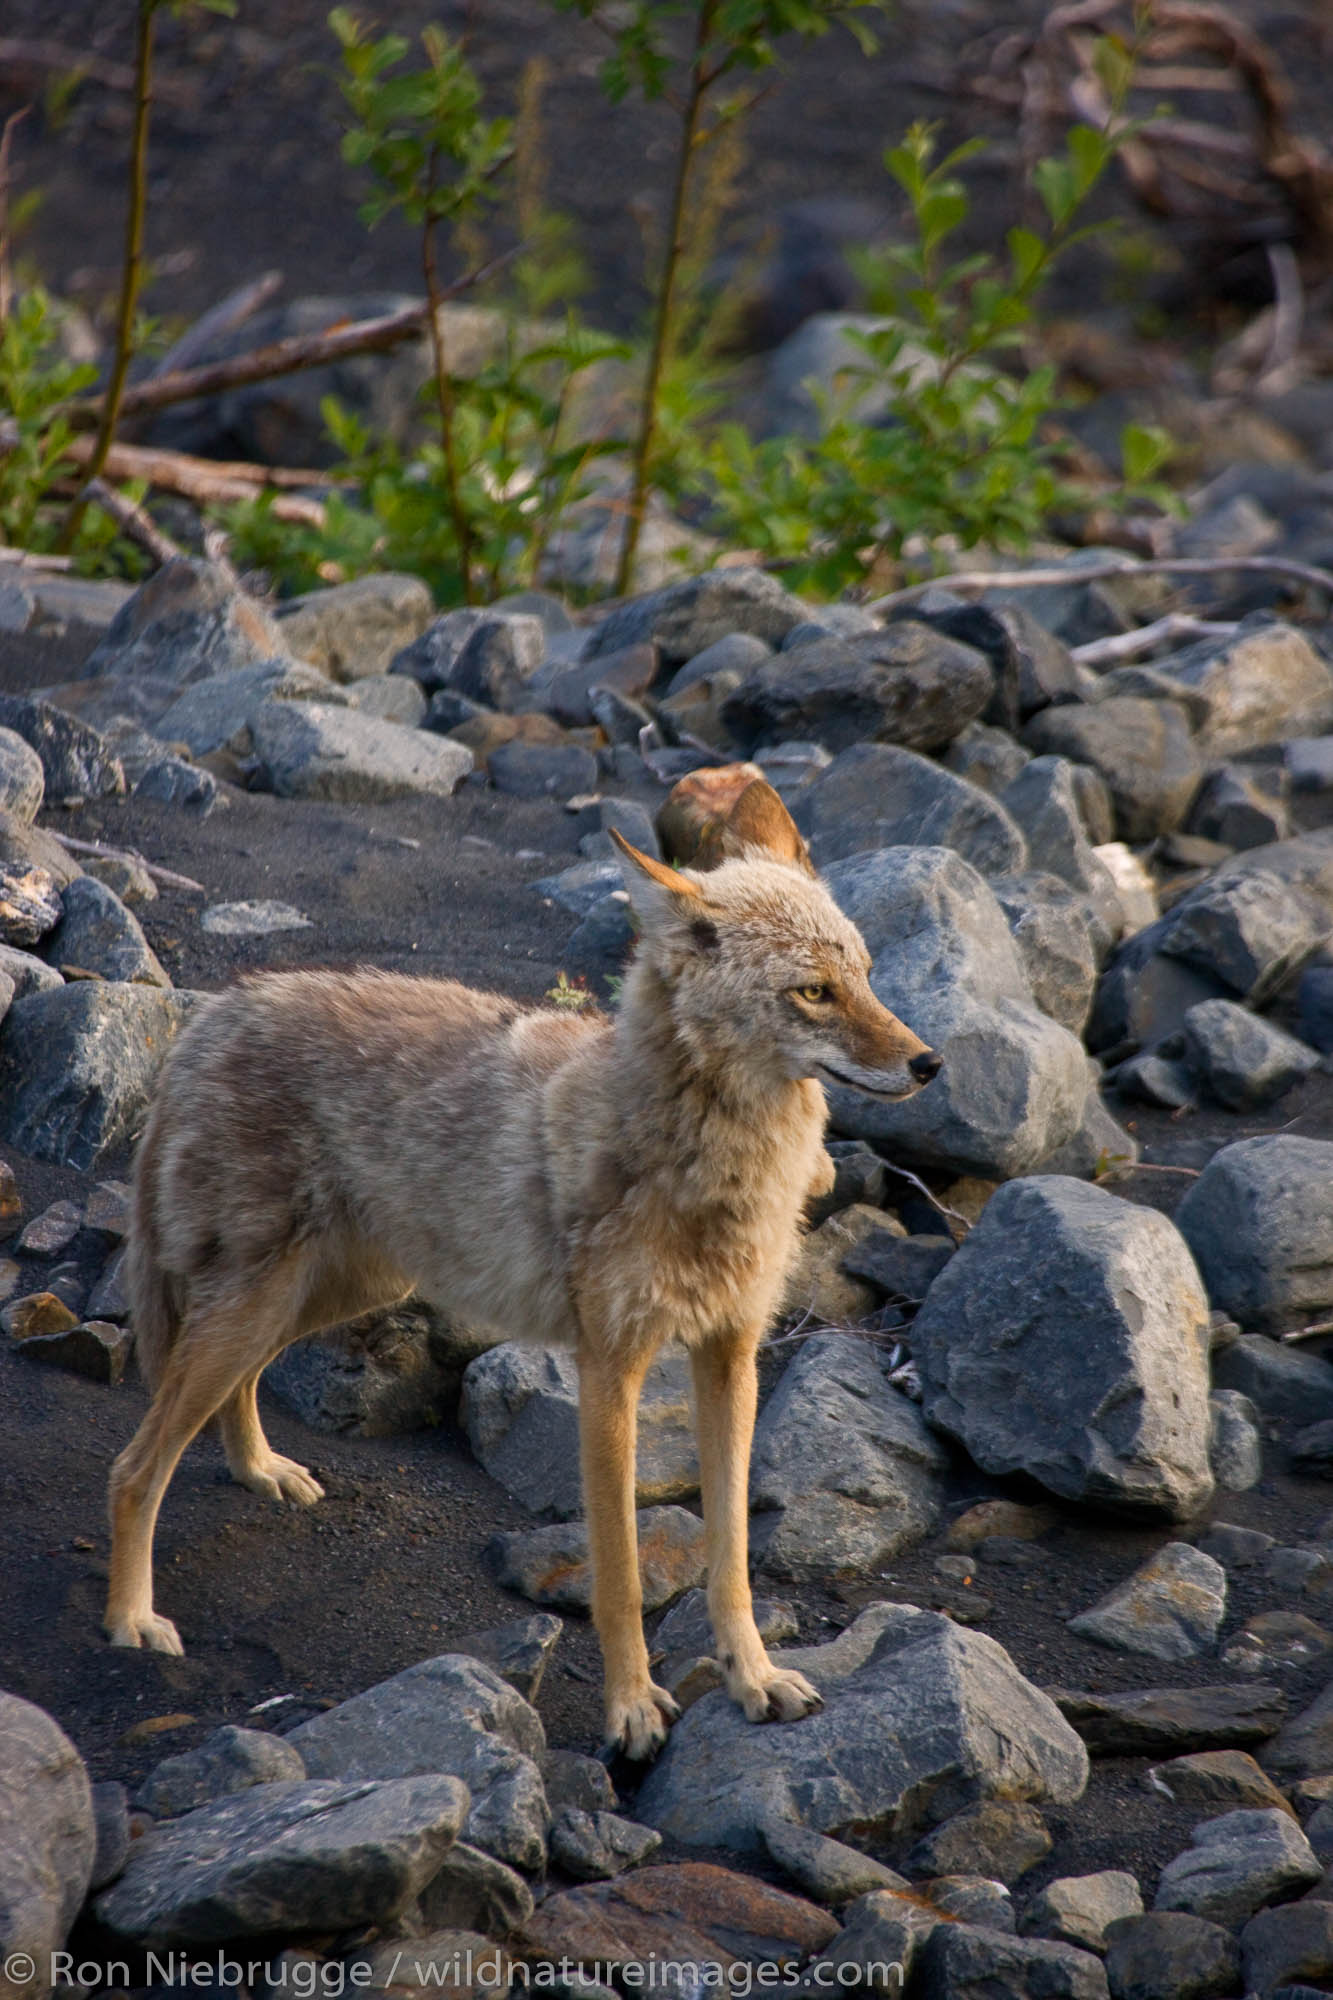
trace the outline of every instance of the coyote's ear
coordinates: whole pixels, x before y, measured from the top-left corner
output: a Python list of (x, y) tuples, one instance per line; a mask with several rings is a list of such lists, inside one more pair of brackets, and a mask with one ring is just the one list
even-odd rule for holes
[(733, 841), (747, 847), (759, 848), (776, 860), (796, 866), (812, 875), (814, 871), (808, 848), (777, 792), (765, 780), (753, 780), (742, 792), (726, 818)]
[(687, 923), (703, 912), (705, 900), (698, 884), (667, 865), (640, 852), (613, 827), (608, 829), (611, 839), (620, 853), (626, 888), (635, 911), (649, 928), (679, 921)]

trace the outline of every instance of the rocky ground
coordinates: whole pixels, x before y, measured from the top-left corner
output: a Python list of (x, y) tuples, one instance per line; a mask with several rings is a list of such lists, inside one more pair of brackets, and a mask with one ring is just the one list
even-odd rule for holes
[[(1226, 630), (1116, 666), (1094, 649), (1169, 606), (1160, 578), (1062, 586), (965, 602), (942, 586), (884, 611), (806, 606), (759, 572), (727, 569), (576, 619), (550, 597), (438, 617), (418, 583), (382, 577), (267, 610), (207, 563), (171, 565), (137, 593), (29, 574), (6, 588), (0, 652), (0, 904), (8, 1010), (0, 1026), (0, 1126), (6, 1163), (2, 1686), (61, 1725), (96, 1781), (104, 1849), (94, 1864), (84, 1781), (39, 1717), (10, 1708), (5, 1782), (42, 1803), (23, 1829), (21, 1941), (59, 1932), (97, 1881), (75, 1939), (98, 1962), (153, 1940), (363, 1956), (374, 1988), (433, 1983), (373, 1955), (407, 1935), (438, 1965), (461, 1930), (529, 1959), (662, 1954), (912, 1964), (923, 1989), (1226, 1994), (1280, 1985), (1333, 1978), (1321, 1814), (1333, 1767), (1322, 1703), (1333, 1642), (1333, 1373), (1319, 1343), (1280, 1340), (1333, 1307), (1330, 1225), (1333, 653), (1321, 602), (1234, 574), (1207, 585)], [(229, 1484), (212, 1440), (192, 1446), (163, 1512), (158, 1583), (188, 1656), (114, 1653), (100, 1641), (106, 1470), (143, 1408), (116, 1270), (131, 1145), (166, 1047), (195, 1003), (241, 970), (315, 962), (448, 973), (539, 1001), (563, 974), (608, 1000), (631, 937), (606, 826), (646, 843), (674, 778), (746, 755), (778, 786), (875, 959), (876, 990), (946, 1057), (944, 1076), (900, 1107), (833, 1093), (834, 1194), (817, 1210), (786, 1323), (767, 1354), (752, 1493), (757, 1582), (772, 1643), (796, 1644), (829, 1699), (822, 1717), (757, 1738), (712, 1687), (682, 1368), (661, 1363), (646, 1400), (639, 1498), (661, 1673), (689, 1706), (651, 1774), (597, 1764), (599, 1662), (585, 1616), (570, 1370), (412, 1308), (289, 1353), (269, 1374), (275, 1446), (315, 1466), (328, 1499), (283, 1515)]]

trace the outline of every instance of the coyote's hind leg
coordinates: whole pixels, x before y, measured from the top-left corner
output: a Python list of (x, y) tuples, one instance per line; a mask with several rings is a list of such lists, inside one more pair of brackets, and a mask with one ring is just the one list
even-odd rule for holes
[(253, 1491), (275, 1501), (289, 1501), (299, 1505), (310, 1505), (324, 1497), (324, 1489), (305, 1466), (273, 1451), (263, 1430), (256, 1403), (260, 1370), (249, 1375), (229, 1396), (219, 1412), (219, 1424), (231, 1478)]

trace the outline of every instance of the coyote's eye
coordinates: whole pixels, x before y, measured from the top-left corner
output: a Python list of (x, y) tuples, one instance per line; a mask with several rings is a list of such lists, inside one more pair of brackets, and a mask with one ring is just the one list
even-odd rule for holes
[(811, 1004), (818, 1004), (827, 1002), (831, 997), (831, 990), (826, 984), (812, 983), (796, 989), (799, 997), (804, 1001)]

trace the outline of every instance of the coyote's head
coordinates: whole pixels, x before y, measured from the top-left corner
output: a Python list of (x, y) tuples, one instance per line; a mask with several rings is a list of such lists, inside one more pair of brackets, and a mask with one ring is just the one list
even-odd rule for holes
[(748, 834), (737, 855), (707, 872), (676, 871), (640, 853), (614, 831), (612, 836), (625, 859), (626, 886), (643, 934), (624, 1004), (637, 1009), (666, 1004), (673, 1029), (704, 1061), (773, 1080), (815, 1078), (895, 1099), (911, 1095), (938, 1074), (942, 1060), (877, 1000), (868, 983), (871, 958), (859, 933), (811, 871), (805, 846), (775, 792), (760, 781), (750, 785), (740, 819)]

